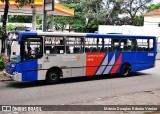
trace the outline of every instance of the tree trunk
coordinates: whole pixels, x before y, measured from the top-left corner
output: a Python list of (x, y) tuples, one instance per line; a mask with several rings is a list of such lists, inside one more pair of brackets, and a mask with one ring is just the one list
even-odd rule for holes
[(2, 21), (2, 40), (1, 53), (5, 53), (5, 41), (7, 33), (6, 28), (8, 15), (9, 5), (9, 0), (5, 0), (5, 6), (4, 13)]

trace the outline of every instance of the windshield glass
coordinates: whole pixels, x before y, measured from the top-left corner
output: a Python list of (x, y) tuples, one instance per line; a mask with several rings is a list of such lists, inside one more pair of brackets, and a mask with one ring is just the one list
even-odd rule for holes
[(15, 63), (19, 63), (21, 61), (20, 50), (20, 45), (17, 40), (7, 40), (6, 45), (6, 47), (7, 51), (6, 49), (8, 60), (9, 58), (9, 62)]

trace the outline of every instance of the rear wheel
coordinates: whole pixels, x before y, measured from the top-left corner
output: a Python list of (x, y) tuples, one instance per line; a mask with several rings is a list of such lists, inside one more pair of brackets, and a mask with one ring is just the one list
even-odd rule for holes
[(48, 71), (48, 72), (46, 76), (46, 80), (48, 84), (53, 84), (57, 83), (60, 79), (60, 73), (56, 70), (52, 70)]
[(120, 72), (121, 76), (128, 76), (130, 73), (130, 65), (126, 64), (123, 64), (121, 67)]

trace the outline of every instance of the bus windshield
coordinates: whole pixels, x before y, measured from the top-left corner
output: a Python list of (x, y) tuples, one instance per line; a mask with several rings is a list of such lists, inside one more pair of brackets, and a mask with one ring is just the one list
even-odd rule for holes
[(20, 50), (20, 45), (17, 40), (7, 40), (6, 45), (7, 51), (6, 49), (7, 55), (7, 57), (10, 62), (15, 63), (19, 63), (21, 61)]

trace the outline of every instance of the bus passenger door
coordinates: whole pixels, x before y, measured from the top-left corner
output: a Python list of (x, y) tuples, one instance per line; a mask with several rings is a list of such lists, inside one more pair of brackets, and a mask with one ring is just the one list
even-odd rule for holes
[(29, 36), (25, 37), (24, 35), (23, 39), (22, 48), (23, 57), (22, 55), (23, 63), (23, 75), (24, 81), (31, 81), (40, 80), (39, 77), (40, 76), (39, 73), (39, 69), (42, 69), (43, 67), (43, 61), (42, 63), (43, 55), (43, 38), (41, 37), (35, 37)]

